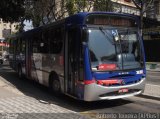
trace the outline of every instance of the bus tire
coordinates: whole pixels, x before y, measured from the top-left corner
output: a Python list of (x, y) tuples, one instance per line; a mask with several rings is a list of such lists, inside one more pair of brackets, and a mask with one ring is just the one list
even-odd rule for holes
[(21, 66), (18, 66), (18, 77), (21, 79), (23, 79), (23, 75)]
[(61, 88), (59, 79), (57, 74), (56, 73), (52, 73), (50, 76), (49, 81), (49, 85), (51, 93), (52, 92), (56, 95), (60, 95), (61, 93)]

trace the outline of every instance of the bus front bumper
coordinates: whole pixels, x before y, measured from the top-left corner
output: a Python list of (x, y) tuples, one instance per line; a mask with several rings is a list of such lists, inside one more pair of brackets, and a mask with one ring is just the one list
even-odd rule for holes
[[(87, 85), (85, 85), (84, 96), (84, 101), (90, 101), (105, 100), (109, 100), (123, 98), (132, 96), (141, 94), (142, 93), (143, 93), (145, 85), (145, 78), (142, 78), (140, 82), (128, 85), (118, 86), (105, 86), (99, 85), (95, 83)], [(125, 93), (118, 93), (120, 92), (118, 91), (122, 89), (126, 89), (129, 91)]]

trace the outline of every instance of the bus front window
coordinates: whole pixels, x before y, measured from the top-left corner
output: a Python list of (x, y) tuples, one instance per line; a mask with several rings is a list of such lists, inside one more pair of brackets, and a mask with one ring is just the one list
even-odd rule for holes
[(88, 30), (89, 34), (88, 41), (88, 45), (90, 53), (90, 57), (91, 65), (92, 70), (119, 70), (134, 69), (141, 68), (143, 65), (142, 55), (140, 46), (142, 46), (140, 44), (138, 35), (137, 30), (130, 28), (109, 28), (107, 29), (103, 28), (99, 27), (101, 28), (93, 28)]

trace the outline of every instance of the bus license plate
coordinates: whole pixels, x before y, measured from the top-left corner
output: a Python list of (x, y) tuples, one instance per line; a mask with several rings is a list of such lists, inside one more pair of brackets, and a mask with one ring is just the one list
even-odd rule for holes
[(121, 89), (117, 92), (120, 93), (127, 93), (129, 90), (126, 88), (122, 89)]

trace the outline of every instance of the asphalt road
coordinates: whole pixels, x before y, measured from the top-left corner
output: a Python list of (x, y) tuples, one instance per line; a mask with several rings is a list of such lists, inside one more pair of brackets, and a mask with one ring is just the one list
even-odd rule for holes
[[(34, 106), (35, 110), (42, 106), (38, 103), (42, 103), (45, 105), (50, 105), (54, 106), (52, 108), (48, 107), (47, 106), (44, 110), (43, 108), (43, 113), (48, 113), (48, 111), (54, 110), (58, 110), (60, 111), (65, 109), (89, 117), (103, 119), (101, 118), (111, 119), (116, 117), (121, 118), (123, 119), (124, 117), (125, 116), (131, 119), (133, 117), (134, 118), (138, 117), (140, 119), (148, 119), (146, 118), (159, 119), (160, 117), (160, 100), (158, 99), (154, 99), (143, 97), (132, 97), (123, 99), (113, 100), (104, 101), (88, 102), (78, 101), (64, 95), (57, 97), (50, 93), (47, 88), (36, 83), (30, 80), (25, 80), (27, 79), (22, 80), (18, 79), (18, 75), (7, 65), (3, 64), (5, 65), (0, 66), (0, 71), (1, 81), (5, 83), (0, 86), (0, 113), (3, 112), (8, 109), (8, 107), (4, 108), (7, 104), (10, 104), (9, 99), (13, 98), (15, 101), (10, 107), (11, 109), (9, 112), (13, 110), (12, 109), (12, 108), (16, 109), (17, 112), (21, 111), (24, 112), (25, 110), (24, 106), (23, 109), (17, 107), (17, 104), (21, 103), (19, 98), (23, 98), (24, 101), (28, 99), (28, 103), (32, 102), (36, 102)], [(157, 85), (159, 74), (157, 73), (149, 72), (147, 76), (147, 82), (153, 82)], [(26, 109), (28, 109), (32, 104), (32, 103), (28, 105), (26, 105)], [(5, 101), (2, 103), (3, 107), (1, 106), (1, 100)], [(47, 111), (47, 108), (51, 109)], [(129, 114), (131, 115), (123, 115), (125, 114)], [(39, 107), (35, 107), (39, 105)], [(132, 116), (132, 117), (128, 117), (128, 116)], [(18, 101), (20, 102), (15, 103)], [(155, 74), (155, 76), (152, 75)], [(23, 103), (22, 106), (24, 105)]]

